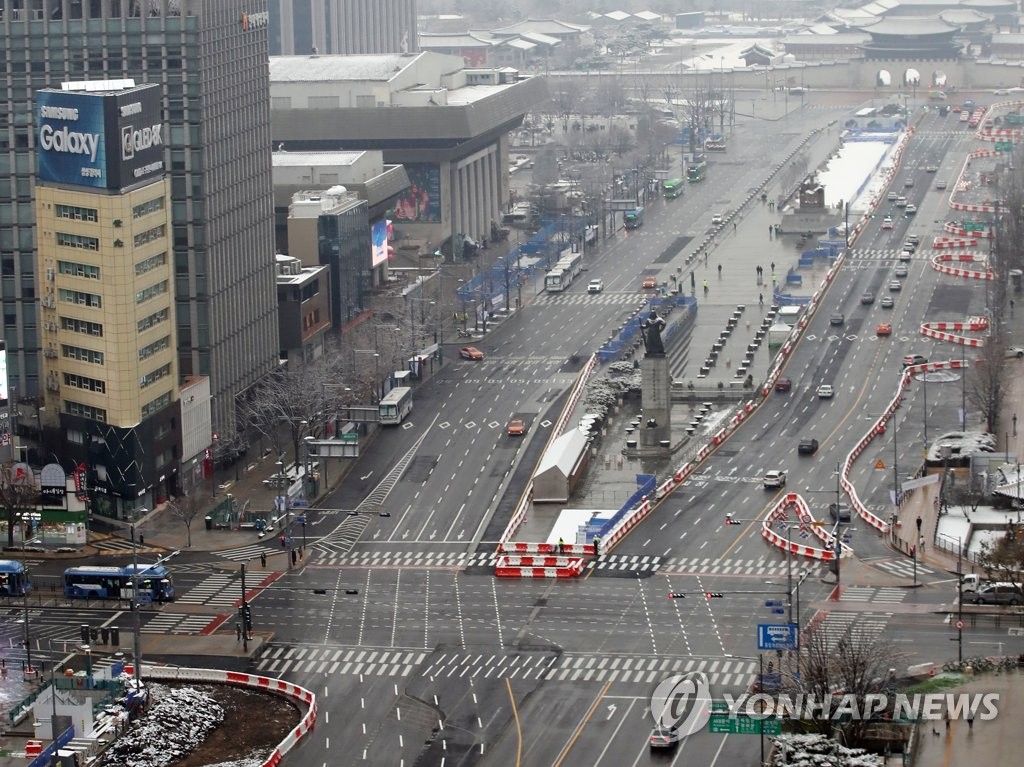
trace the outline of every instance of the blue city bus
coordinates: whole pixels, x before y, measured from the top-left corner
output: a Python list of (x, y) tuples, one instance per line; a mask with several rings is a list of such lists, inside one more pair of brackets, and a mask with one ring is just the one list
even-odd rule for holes
[(627, 211), (624, 214), (624, 224), (626, 229), (633, 230), (640, 228), (642, 226), (644, 218), (644, 207), (637, 207), (636, 209)]
[(0, 560), (0, 596), (22, 596), (30, 592), (32, 587), (29, 575), (23, 563), (15, 560)]
[[(110, 566), (87, 566), (67, 568), (63, 577), (63, 588), (65, 597), (69, 599), (83, 598), (88, 599), (130, 599), (133, 591), (133, 578), (136, 574), (133, 565), (124, 567)], [(161, 602), (173, 601), (174, 589), (169, 571), (161, 565), (149, 565), (139, 564), (138, 569), (138, 577), (140, 602), (152, 601)]]

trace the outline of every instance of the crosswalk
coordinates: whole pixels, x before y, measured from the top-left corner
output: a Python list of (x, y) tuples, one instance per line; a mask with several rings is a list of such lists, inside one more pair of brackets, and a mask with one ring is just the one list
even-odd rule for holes
[[(912, 559), (901, 558), (893, 559), (879, 560), (870, 562), (871, 566), (882, 570), (888, 573), (899, 577), (908, 578), (913, 578), (915, 573), (915, 565)], [(936, 575), (936, 571), (927, 566), (917, 563), (916, 568), (916, 574), (918, 578)]]
[(131, 540), (113, 536), (105, 537), (91, 537), (90, 542), (99, 552), (101, 555), (108, 554), (118, 554), (131, 553), (134, 549), (143, 554), (148, 553), (158, 553), (164, 550), (161, 548), (156, 548), (132, 542)]
[(247, 562), (254, 559), (258, 559), (262, 553), (273, 553), (273, 549), (267, 545), (262, 543), (257, 543), (239, 547), (217, 551), (216, 555), (237, 562)]
[(864, 586), (850, 586), (843, 588), (839, 601), (881, 603), (902, 603), (907, 595), (906, 589), (895, 587), (883, 587), (879, 588)]
[[(902, 251), (894, 249), (851, 248), (850, 256), (852, 260), (861, 261), (872, 261), (891, 262), (898, 259)], [(925, 258), (920, 252), (915, 252), (914, 256), (921, 258)]]
[(662, 574), (730, 575), (762, 576), (775, 577), (798, 571), (802, 568), (806, 568), (806, 563), (797, 562), (792, 564), (783, 559), (761, 557), (752, 559), (708, 558), (679, 558), (674, 557), (665, 559)]
[(186, 615), (170, 613), (161, 613), (152, 617), (141, 629), (141, 633), (148, 634), (184, 634), (191, 635), (199, 633), (209, 625), (212, 621), (217, 619), (209, 615)]
[(884, 632), (892, 613), (857, 613), (832, 611), (828, 613), (818, 625), (814, 633), (822, 637), (826, 647), (834, 651), (841, 640), (853, 640), (862, 645), (866, 642), (872, 641)]
[(585, 292), (543, 293), (537, 299), (550, 303), (574, 305), (586, 304), (590, 306), (595, 305), (633, 305), (638, 306), (647, 302), (649, 296), (637, 291), (624, 291), (620, 292), (608, 291), (596, 294), (589, 294)]
[(467, 651), (431, 652), (400, 650), (274, 647), (268, 650), (257, 664), (257, 670), (264, 674), (316, 673), (329, 675), (363, 675), (381, 677), (408, 677), (415, 672), (418, 677), (433, 679), (526, 679), (571, 682), (611, 682), (619, 684), (651, 685), (674, 673), (704, 672), (714, 688), (746, 688), (754, 677), (756, 662), (726, 658), (663, 657), (648, 655), (596, 655), (588, 654), (518, 653)]
[(240, 581), (234, 574), (213, 573), (209, 575), (200, 583), (193, 587), (185, 594), (176, 598), (177, 603), (188, 604), (199, 604), (217, 607), (231, 607), (235, 601), (241, 599), (242, 595)]
[(468, 567), (493, 567), (497, 561), (497, 554), (491, 551), (466, 553), (462, 552), (411, 550), (407, 551), (353, 551), (346, 554), (328, 554), (315, 560), (316, 565), (373, 568), (439, 568), (460, 569)]

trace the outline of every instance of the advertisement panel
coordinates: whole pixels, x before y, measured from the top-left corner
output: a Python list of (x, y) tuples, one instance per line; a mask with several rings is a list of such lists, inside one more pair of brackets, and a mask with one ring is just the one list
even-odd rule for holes
[(84, 93), (43, 90), (36, 93), (37, 113), (37, 131), (38, 177), (40, 181), (107, 189), (107, 149), (102, 100), (93, 95)]
[(410, 186), (398, 199), (395, 210), (395, 218), (408, 222), (437, 223), (441, 221), (441, 187), (439, 165), (432, 163), (405, 163), (404, 167), (410, 180)]
[(388, 236), (389, 222), (385, 219), (377, 221), (373, 224), (371, 233), (372, 247), (372, 268), (380, 265), (388, 260)]
[(37, 113), (37, 148), (40, 181), (45, 182), (118, 190), (159, 178), (164, 170), (164, 127), (159, 85), (149, 84), (131, 88), (108, 92), (42, 90), (36, 93)]

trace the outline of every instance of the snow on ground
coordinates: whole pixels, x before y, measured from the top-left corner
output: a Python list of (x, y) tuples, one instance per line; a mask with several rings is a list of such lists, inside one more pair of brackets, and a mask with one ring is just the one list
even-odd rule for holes
[(104, 754), (100, 767), (165, 767), (194, 751), (223, 720), (224, 710), (211, 696), (192, 688), (170, 688), (154, 684), (150, 689), (153, 701), (146, 715), (134, 723), (126, 734), (118, 739)]
[(854, 222), (853, 212), (864, 213), (870, 202), (870, 198), (876, 194), (883, 183), (881, 179), (874, 179), (865, 186), (866, 177), (878, 168), (882, 159), (894, 145), (888, 143), (869, 141), (847, 142), (833, 158), (828, 161), (826, 169), (818, 174), (818, 180), (825, 188), (825, 203), (827, 207), (838, 208), (844, 200), (851, 200), (851, 226)]
[(987, 506), (980, 506), (966, 515), (960, 506), (952, 506), (950, 511), (939, 518), (936, 531), (937, 537), (943, 539), (944, 544), (956, 546), (959, 542), (970, 541), (967, 550), (970, 556), (975, 557), (980, 554), (983, 543), (992, 542), (1005, 534), (1005, 528), (986, 530), (971, 527), (978, 524), (1004, 525), (1008, 522), (1016, 522), (1018, 515), (1017, 510), (995, 508)]

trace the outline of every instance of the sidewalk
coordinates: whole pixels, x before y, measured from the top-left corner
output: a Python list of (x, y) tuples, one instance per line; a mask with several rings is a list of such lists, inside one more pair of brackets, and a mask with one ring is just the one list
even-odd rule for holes
[(986, 675), (948, 693), (998, 694), (997, 716), (990, 721), (984, 721), (976, 716), (972, 730), (964, 720), (952, 720), (947, 734), (943, 721), (923, 722), (918, 725), (914, 764), (918, 767), (961, 767), (965, 765), (1000, 765), (1012, 763), (1014, 753), (1021, 753), (1024, 748), (1024, 730), (1019, 726), (1017, 713), (1024, 704), (1024, 692), (1020, 672), (997, 675)]

